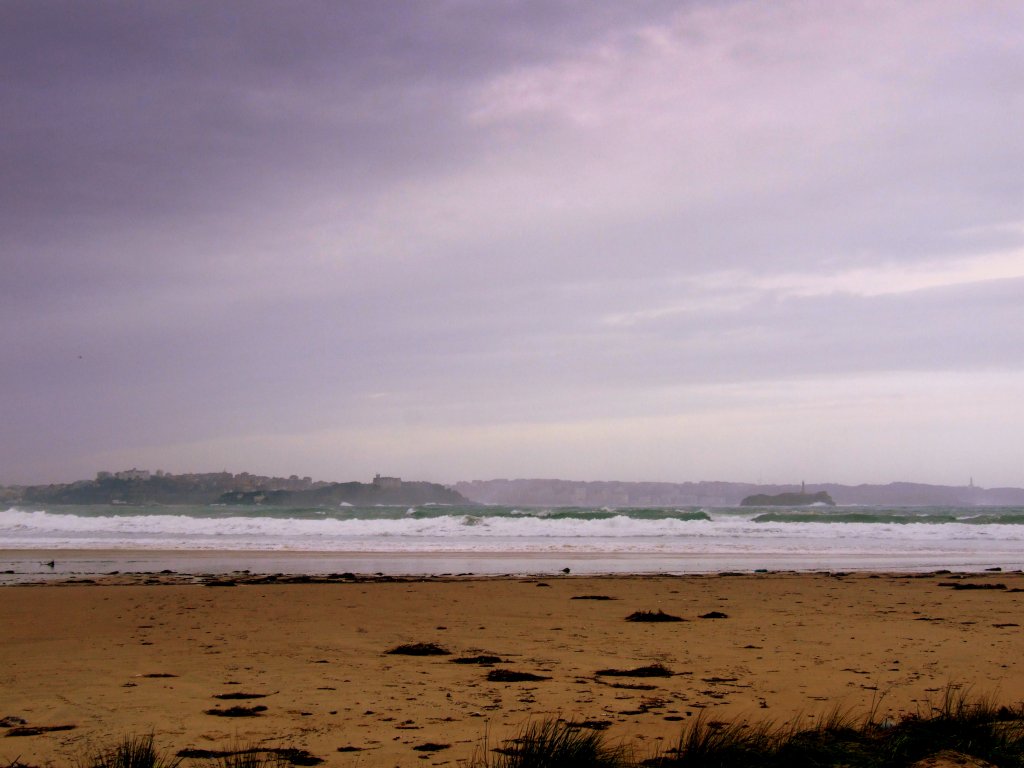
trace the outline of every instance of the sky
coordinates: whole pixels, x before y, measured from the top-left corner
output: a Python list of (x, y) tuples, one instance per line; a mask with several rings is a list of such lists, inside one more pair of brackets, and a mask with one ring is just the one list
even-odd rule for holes
[(2, 0), (0, 24), (0, 483), (64, 482), (130, 466), (172, 472), (223, 471), (367, 481), (374, 473), (441, 482), (512, 477), (612, 480), (884, 483), (900, 480), (956, 485), (1024, 486), (1024, 5), (1015, 0), (619, 2), (615, 0), (157, 1)]

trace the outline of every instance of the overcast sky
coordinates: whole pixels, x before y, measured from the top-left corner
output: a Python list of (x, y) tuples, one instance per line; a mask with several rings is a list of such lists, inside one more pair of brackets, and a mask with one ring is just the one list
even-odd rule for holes
[(177, 472), (222, 470), (366, 480), (375, 472), (444, 482), (501, 477), (686, 481), (921, 482), (1024, 486), (1024, 5), (1017, 0), (641, 2), (598, 1), (120, 2), (2, 0), (0, 21), (0, 483), (66, 481), (133, 466)]

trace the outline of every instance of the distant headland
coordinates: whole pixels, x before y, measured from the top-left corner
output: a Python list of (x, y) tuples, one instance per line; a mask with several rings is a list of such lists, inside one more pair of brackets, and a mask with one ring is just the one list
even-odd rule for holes
[[(515, 506), (659, 507), (678, 506), (703, 507), (737, 507), (745, 498), (758, 495), (800, 494), (802, 484), (776, 485), (718, 481), (672, 482), (584, 481), (539, 479), (498, 479), (456, 483), (452, 488), (468, 498), (479, 503)], [(956, 486), (896, 482), (885, 484), (846, 485), (833, 483), (813, 483), (815, 490), (826, 493), (837, 506), (892, 506), (896, 507), (927, 506), (973, 507), (1024, 506), (1024, 489), (1017, 487), (983, 488), (972, 483)]]
[(451, 486), (378, 475), (368, 482), (327, 482), (299, 476), (279, 477), (227, 472), (176, 474), (134, 468), (115, 472), (101, 471), (91, 480), (45, 485), (0, 486), (0, 504), (28, 503), (53, 504), (230, 504), (299, 507), (354, 505), (485, 504), (536, 507), (671, 507), (802, 506), (812, 504), (851, 506), (885, 506), (1024, 507), (1024, 489), (1017, 487), (985, 488), (973, 484), (950, 486), (903, 482), (853, 485), (815, 483), (816, 494), (806, 494), (804, 485), (774, 485), (716, 481), (683, 482), (583, 481), (552, 479), (500, 479), (459, 482)]
[(324, 482), (294, 475), (286, 478), (254, 475), (246, 472), (235, 474), (227, 472), (177, 475), (133, 469), (116, 472), (99, 472), (95, 479), (59, 484), (0, 488), (0, 502), (13, 503), (144, 505), (210, 504), (262, 505), (277, 507), (316, 507), (349, 504), (362, 506), (440, 504), (473, 505), (471, 501), (455, 491), (440, 484), (376, 475), (371, 482)]

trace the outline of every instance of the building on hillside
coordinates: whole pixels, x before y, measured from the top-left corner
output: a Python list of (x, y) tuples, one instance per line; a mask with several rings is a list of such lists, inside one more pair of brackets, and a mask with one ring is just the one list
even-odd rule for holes
[(403, 481), (398, 477), (386, 477), (376, 474), (372, 482), (373, 486), (382, 489), (397, 489), (401, 487)]

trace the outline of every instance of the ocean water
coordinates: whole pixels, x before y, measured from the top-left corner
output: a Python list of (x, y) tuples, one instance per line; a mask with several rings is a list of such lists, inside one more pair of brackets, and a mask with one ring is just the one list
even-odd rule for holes
[(185, 572), (216, 569), (309, 573), (343, 570), (413, 574), (471, 571), (475, 573), (543, 573), (569, 566), (576, 573), (691, 572), (768, 569), (919, 570), (975, 570), (987, 567), (1024, 568), (1024, 508), (886, 508), (864, 507), (760, 508), (522, 508), (495, 506), (354, 507), (283, 509), (246, 506), (98, 506), (11, 507), (0, 514), (0, 570), (14, 570), (16, 575), (62, 572), (38, 567), (41, 552), (64, 564), (78, 563), (77, 573), (102, 573), (103, 569), (160, 570), (159, 565)]

